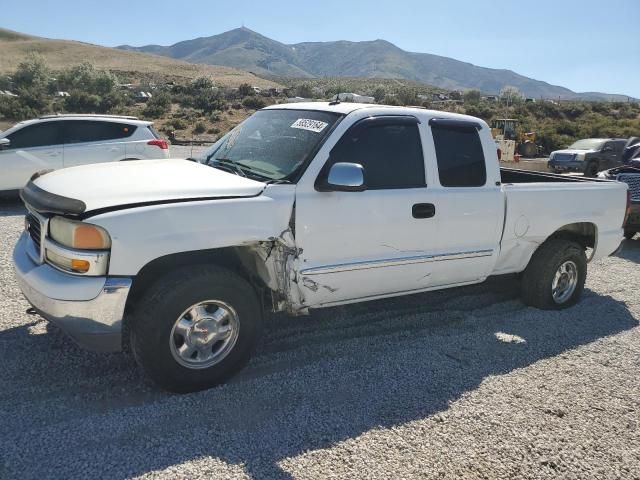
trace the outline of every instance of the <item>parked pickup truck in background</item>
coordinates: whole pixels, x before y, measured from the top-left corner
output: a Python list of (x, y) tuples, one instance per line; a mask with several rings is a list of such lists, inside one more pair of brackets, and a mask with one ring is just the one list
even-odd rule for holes
[(621, 157), (623, 149), (627, 141), (626, 139), (604, 139), (592, 138), (577, 141), (566, 149), (552, 152), (549, 157), (548, 166), (549, 170), (556, 173), (569, 172), (579, 172), (588, 177), (595, 177), (599, 171), (621, 165)]
[(640, 232), (640, 168), (632, 166), (622, 166), (599, 172), (598, 177), (600, 178), (619, 181), (628, 184), (630, 202), (626, 220), (624, 227), (624, 234), (625, 238), (630, 240), (634, 237), (636, 233)]
[(19, 286), (36, 311), (71, 335), (78, 343), (94, 350), (117, 351), (128, 342), (144, 371), (163, 387), (175, 391), (194, 391), (224, 382), (247, 362), (260, 336), (265, 309), (301, 315), (313, 309), (482, 282), (490, 275), (522, 272), (522, 300), (541, 309), (561, 309), (577, 303), (584, 287), (588, 260), (609, 256), (620, 246), (626, 209), (627, 187), (623, 182), (577, 178), (499, 168), (495, 145), (487, 123), (472, 117), (422, 109), (332, 102), (278, 105), (259, 111), (214, 144), (198, 163), (179, 160), (143, 161), (76, 167), (48, 173), (28, 183), (21, 193), (28, 210), (25, 230), (15, 248), (13, 257)]

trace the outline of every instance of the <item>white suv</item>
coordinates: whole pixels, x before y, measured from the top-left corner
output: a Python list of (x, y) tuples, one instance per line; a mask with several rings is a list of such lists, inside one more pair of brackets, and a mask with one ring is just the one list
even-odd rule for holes
[(21, 122), (0, 134), (0, 191), (16, 190), (22, 188), (33, 174), (39, 171), (95, 163), (127, 160), (169, 158), (169, 145), (165, 140), (161, 139), (152, 127), (152, 122), (139, 120), (135, 117), (98, 115), (52, 115)]

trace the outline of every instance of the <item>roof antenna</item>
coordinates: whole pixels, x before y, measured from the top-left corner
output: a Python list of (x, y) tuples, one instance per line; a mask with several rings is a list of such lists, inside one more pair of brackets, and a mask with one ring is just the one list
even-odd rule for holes
[(334, 100), (329, 103), (330, 106), (337, 105), (341, 103), (340, 99), (339, 98), (339, 93), (337, 93)]

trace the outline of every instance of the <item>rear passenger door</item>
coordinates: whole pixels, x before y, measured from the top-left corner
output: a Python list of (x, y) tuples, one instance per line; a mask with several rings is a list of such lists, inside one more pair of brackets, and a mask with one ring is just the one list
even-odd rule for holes
[(64, 167), (96, 163), (117, 161), (124, 159), (126, 155), (125, 145), (124, 141), (134, 133), (136, 127), (128, 124), (115, 122), (90, 120), (65, 120)]
[(484, 134), (485, 146), (479, 131), (484, 127), (479, 123), (454, 119), (432, 119), (429, 123), (433, 144), (429, 148), (436, 161), (431, 163), (437, 171), (432, 193), (440, 224), (439, 249), (443, 254), (438, 270), (433, 272), (433, 281), (438, 285), (444, 285), (481, 280), (490, 274), (496, 261), (505, 209), (504, 196), (500, 186), (500, 175), (494, 146), (488, 134)]

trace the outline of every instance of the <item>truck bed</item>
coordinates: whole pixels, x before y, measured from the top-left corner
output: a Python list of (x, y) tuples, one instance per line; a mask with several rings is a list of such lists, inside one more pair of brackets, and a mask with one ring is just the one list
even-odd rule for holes
[(505, 195), (505, 212), (504, 225), (500, 246), (500, 255), (496, 267), (496, 273), (509, 273), (522, 271), (536, 248), (554, 232), (564, 229), (592, 238), (594, 247), (593, 258), (598, 259), (610, 254), (617, 248), (621, 241), (626, 201), (626, 185), (614, 181), (592, 178), (565, 176), (542, 172), (533, 172), (502, 168), (500, 171), (503, 191)]
[(569, 176), (550, 173), (507, 168), (500, 168), (501, 180), (503, 184), (531, 183), (535, 183), (580, 182), (598, 182), (607, 181), (602, 179), (576, 176)]

